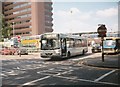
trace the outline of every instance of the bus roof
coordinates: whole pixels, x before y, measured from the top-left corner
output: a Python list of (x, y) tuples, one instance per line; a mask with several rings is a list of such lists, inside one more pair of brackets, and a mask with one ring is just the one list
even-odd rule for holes
[(79, 35), (74, 35), (63, 33), (45, 33), (41, 35), (46, 35), (55, 34), (59, 34), (60, 37), (65, 38), (70, 38), (81, 39), (86, 37), (77, 36)]

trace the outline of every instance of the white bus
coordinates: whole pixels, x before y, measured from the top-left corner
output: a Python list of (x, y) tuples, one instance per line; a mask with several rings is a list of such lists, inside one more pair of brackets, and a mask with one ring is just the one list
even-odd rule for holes
[(120, 53), (120, 37), (105, 37), (103, 43), (103, 52), (104, 54), (113, 53)]
[(64, 58), (77, 55), (82, 54), (84, 54), (88, 51), (87, 40), (86, 38), (83, 38), (79, 36), (71, 35), (64, 34), (52, 33), (46, 33), (42, 35), (41, 36), (41, 42), (40, 40), (41, 44), (41, 52), (40, 54), (43, 59), (51, 58), (55, 57), (56, 59), (57, 57)]

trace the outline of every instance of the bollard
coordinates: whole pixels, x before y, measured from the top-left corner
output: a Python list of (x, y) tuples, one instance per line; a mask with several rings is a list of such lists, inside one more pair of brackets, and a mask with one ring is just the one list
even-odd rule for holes
[(19, 57), (21, 57), (21, 53), (19, 53)]
[(21, 50), (19, 48), (19, 57), (21, 57)]

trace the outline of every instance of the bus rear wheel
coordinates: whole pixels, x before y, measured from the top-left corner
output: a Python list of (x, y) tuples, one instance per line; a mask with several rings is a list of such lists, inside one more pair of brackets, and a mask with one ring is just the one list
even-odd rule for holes
[(85, 51), (83, 49), (82, 55), (86, 54), (85, 53)]
[(72, 55), (71, 54), (69, 51), (67, 54), (67, 58), (68, 58)]
[(92, 49), (92, 53), (95, 53), (95, 51), (96, 50)]

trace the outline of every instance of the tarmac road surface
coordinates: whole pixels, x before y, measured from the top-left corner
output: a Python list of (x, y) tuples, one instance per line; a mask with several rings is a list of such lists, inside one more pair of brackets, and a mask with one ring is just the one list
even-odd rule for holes
[[(116, 86), (120, 85), (118, 81), (118, 75), (119, 69), (115, 68), (96, 67), (92, 66), (88, 66), (83, 64), (84, 61), (87, 61), (87, 59), (96, 58), (96, 57), (100, 57), (101, 55), (100, 53), (96, 53), (92, 54), (89, 53), (87, 54), (70, 58), (62, 60), (55, 60), (45, 61), (38, 59), (40, 58), (35, 58), (32, 56), (34, 58), (22, 59), (2, 60), (2, 71), (1, 75), (2, 79), (2, 84), (3, 86), (7, 85), (22, 85), (20, 86), (29, 85), (34, 85), (38, 86), (53, 85), (99, 85)], [(117, 57), (117, 55), (113, 55), (115, 56), (110, 56), (112, 57)], [(106, 58), (109, 57), (109, 56), (106, 56)]]

